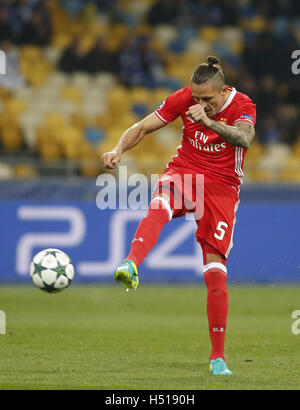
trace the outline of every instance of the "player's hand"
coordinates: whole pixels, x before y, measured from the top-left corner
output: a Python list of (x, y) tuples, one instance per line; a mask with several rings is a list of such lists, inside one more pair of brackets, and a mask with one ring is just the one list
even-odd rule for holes
[(101, 159), (105, 167), (105, 168), (114, 169), (115, 169), (118, 163), (120, 162), (121, 158), (121, 154), (114, 150), (109, 152), (104, 153), (101, 157)]
[(207, 115), (204, 109), (200, 104), (195, 104), (197, 105), (190, 106), (187, 112), (186, 113), (187, 117), (189, 117), (196, 122), (199, 123), (204, 126), (209, 126), (210, 120)]

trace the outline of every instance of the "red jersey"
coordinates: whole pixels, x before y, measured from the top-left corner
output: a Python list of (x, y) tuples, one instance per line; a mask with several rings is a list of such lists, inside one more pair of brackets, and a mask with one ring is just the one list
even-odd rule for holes
[[(242, 182), (244, 157), (247, 149), (231, 145), (211, 129), (201, 125), (186, 116), (189, 107), (198, 103), (193, 99), (191, 87), (187, 87), (177, 91), (169, 96), (155, 112), (158, 118), (166, 124), (172, 122), (181, 115), (183, 123), (183, 135), (181, 144), (177, 149), (177, 155), (173, 156), (172, 160), (166, 167), (172, 164), (190, 169), (202, 174), (210, 176), (222, 183), (226, 183), (236, 187)], [(234, 87), (226, 87), (232, 92), (224, 105), (216, 115), (210, 118), (214, 120), (232, 126), (237, 122), (243, 121), (255, 125), (256, 119), (256, 106), (248, 96), (239, 92)]]

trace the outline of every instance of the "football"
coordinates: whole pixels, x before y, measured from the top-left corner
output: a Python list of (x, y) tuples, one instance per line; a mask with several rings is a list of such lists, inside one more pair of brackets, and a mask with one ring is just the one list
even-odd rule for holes
[(50, 293), (57, 293), (69, 287), (74, 277), (74, 267), (70, 258), (67, 254), (57, 249), (46, 249), (37, 253), (33, 258), (30, 267), (30, 275), (35, 286), (44, 291)]

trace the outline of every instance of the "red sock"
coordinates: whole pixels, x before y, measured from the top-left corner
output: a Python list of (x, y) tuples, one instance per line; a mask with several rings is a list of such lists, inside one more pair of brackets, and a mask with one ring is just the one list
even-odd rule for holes
[(135, 263), (137, 267), (141, 264), (147, 255), (152, 249), (156, 243), (160, 235), (162, 229), (165, 224), (170, 220), (172, 215), (171, 210), (168, 203), (165, 199), (157, 197), (151, 201), (146, 217), (142, 219), (138, 227), (133, 240), (130, 252), (126, 259), (131, 260)]
[(210, 336), (212, 345), (212, 351), (209, 360), (214, 360), (219, 357), (223, 358), (225, 361), (224, 351), (226, 326), (227, 322), (228, 302), (228, 295), (226, 283), (227, 275), (225, 271), (226, 267), (220, 263), (211, 263), (205, 266), (206, 269), (204, 275), (207, 288), (207, 312)]

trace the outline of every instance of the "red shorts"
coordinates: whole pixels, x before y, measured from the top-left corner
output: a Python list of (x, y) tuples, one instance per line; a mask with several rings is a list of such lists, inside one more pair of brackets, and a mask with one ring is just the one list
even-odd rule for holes
[(202, 174), (197, 174), (192, 170), (170, 164), (160, 177), (153, 193), (153, 198), (162, 193), (167, 194), (170, 198), (170, 205), (173, 211), (173, 218), (183, 216), (189, 213), (193, 213), (197, 224), (196, 237), (203, 250), (207, 248), (207, 244), (227, 259), (233, 244), (233, 234), (237, 211), (239, 203), (239, 190), (235, 187), (217, 182), (210, 177)]

